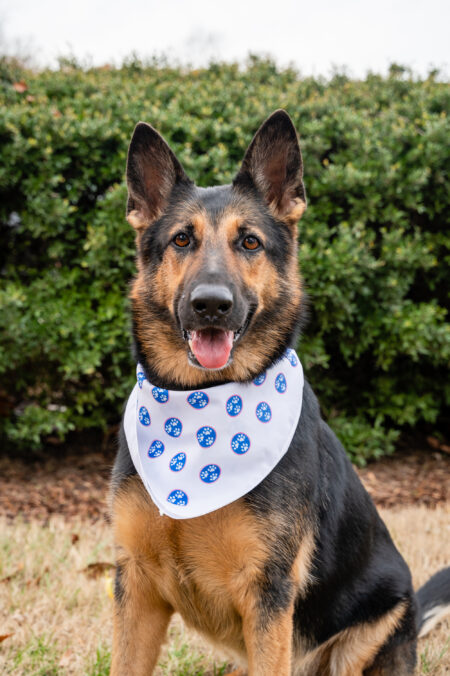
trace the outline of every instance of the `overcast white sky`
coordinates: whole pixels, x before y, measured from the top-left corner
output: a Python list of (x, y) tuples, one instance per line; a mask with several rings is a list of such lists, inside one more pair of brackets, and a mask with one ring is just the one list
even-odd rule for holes
[(295, 0), (168, 0), (76, 0), (0, 0), (0, 41), (11, 50), (19, 49), (31, 52), (38, 63), (55, 63), (57, 56), (72, 53), (81, 58), (90, 57), (94, 64), (117, 63), (133, 51), (144, 57), (164, 53), (185, 63), (204, 64), (210, 59), (241, 60), (250, 52), (270, 54), (281, 64), (292, 62), (305, 74), (329, 74), (332, 67), (346, 66), (353, 75), (363, 75), (368, 69), (384, 72), (391, 61), (411, 66), (422, 75), (431, 67), (441, 67), (448, 75), (450, 59), (450, 0)]

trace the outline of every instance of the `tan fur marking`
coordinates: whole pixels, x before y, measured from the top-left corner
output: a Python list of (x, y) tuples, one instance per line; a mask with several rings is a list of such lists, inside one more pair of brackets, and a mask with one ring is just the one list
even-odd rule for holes
[(241, 273), (246, 285), (252, 289), (257, 295), (260, 300), (260, 311), (271, 304), (277, 296), (279, 291), (278, 275), (274, 266), (269, 262), (267, 258), (262, 258), (259, 265), (251, 264), (242, 269)]
[(146, 228), (149, 222), (143, 215), (139, 210), (133, 210), (128, 214), (127, 219), (128, 222), (135, 230), (140, 231)]
[(243, 224), (244, 220), (244, 215), (241, 213), (239, 213), (233, 209), (228, 208), (223, 215), (220, 221), (219, 228), (225, 232), (228, 240), (232, 241), (236, 235), (239, 227)]
[(302, 540), (300, 548), (292, 568), (292, 577), (296, 585), (297, 591), (303, 596), (314, 579), (312, 572), (311, 573), (312, 560), (315, 548), (315, 537), (313, 531), (309, 530), (305, 534)]
[(248, 657), (249, 676), (290, 676), (292, 663), (293, 610), (292, 603), (285, 612), (277, 615), (270, 627), (262, 631), (257, 626), (259, 619), (258, 614), (254, 612), (244, 619), (243, 628)]
[(289, 200), (287, 207), (282, 212), (274, 202), (269, 206), (270, 210), (274, 217), (285, 222), (291, 226), (296, 226), (306, 209), (306, 203), (299, 198)]
[(255, 234), (262, 242), (264, 245), (265, 239), (265, 234), (254, 221), (255, 219), (254, 215), (250, 209), (244, 209), (240, 211), (232, 208), (228, 208), (223, 215), (218, 226), (219, 231), (224, 233), (226, 241), (230, 244), (235, 240), (238, 233), (239, 228), (247, 224), (248, 226), (249, 233)]
[(167, 307), (173, 315), (174, 300), (176, 295), (180, 288), (185, 282), (188, 275), (195, 275), (201, 264), (201, 258), (197, 255), (185, 257), (181, 261), (179, 256), (173, 247), (169, 247), (164, 256), (164, 264), (160, 266), (155, 276), (152, 284), (153, 288), (153, 294), (158, 303)]
[(399, 625), (406, 609), (406, 604), (401, 602), (377, 621), (357, 625), (340, 632), (318, 647), (296, 661), (293, 674), (297, 676), (357, 676), (362, 676), (365, 669), (370, 666), (380, 649)]
[[(236, 654), (245, 656), (241, 617), (253, 612), (255, 601), (252, 591), (261, 576), (268, 554), (262, 528), (240, 500), (210, 514), (195, 519), (175, 520), (159, 514), (137, 476), (127, 480), (115, 498), (113, 506), (113, 526), (118, 547), (118, 561), (127, 568), (140, 570), (140, 599), (150, 596), (161, 600), (182, 615), (186, 623), (204, 634), (212, 641), (226, 646)], [(140, 613), (137, 606), (134, 613)]]
[(123, 608), (116, 609), (114, 617), (113, 647), (112, 654), (111, 676), (147, 676), (151, 674), (157, 662), (161, 646), (164, 640), (172, 611), (166, 604), (156, 602), (154, 598), (150, 599), (143, 597), (142, 586), (137, 584), (137, 577), (130, 564), (125, 575), (130, 579), (127, 583), (127, 605)]
[(208, 226), (208, 221), (206, 212), (201, 212), (203, 213), (199, 213), (193, 214), (190, 218), (190, 223), (194, 226), (194, 230), (197, 237), (201, 240), (203, 240), (205, 236), (206, 230)]
[(200, 240), (200, 243), (204, 239), (208, 226), (208, 220), (206, 211), (202, 210), (202, 211), (195, 210), (191, 209), (187, 210), (186, 214), (179, 213), (175, 223), (167, 230), (169, 239), (175, 236), (179, 231), (183, 230), (188, 226), (193, 226), (196, 238)]

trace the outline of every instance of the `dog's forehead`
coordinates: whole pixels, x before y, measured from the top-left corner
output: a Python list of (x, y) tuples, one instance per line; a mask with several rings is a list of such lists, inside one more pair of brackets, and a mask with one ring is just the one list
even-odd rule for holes
[(234, 189), (231, 184), (207, 188), (195, 187), (195, 204), (199, 211), (205, 215), (210, 225), (215, 226), (219, 226), (230, 217), (235, 217), (235, 221), (248, 220), (251, 216), (255, 216), (260, 212), (259, 207), (250, 196), (244, 196)]
[(211, 225), (217, 225), (221, 220), (224, 213), (233, 207), (235, 199), (234, 192), (231, 185), (221, 185), (223, 186), (208, 187), (206, 188), (196, 187), (196, 201), (200, 209), (206, 216)]

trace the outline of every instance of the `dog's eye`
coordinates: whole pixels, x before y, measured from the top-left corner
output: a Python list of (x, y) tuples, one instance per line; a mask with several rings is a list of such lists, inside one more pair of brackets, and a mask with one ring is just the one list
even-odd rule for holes
[(248, 236), (243, 240), (242, 245), (243, 247), (248, 250), (255, 250), (259, 248), (261, 246), (259, 241), (256, 237), (252, 236)]
[(180, 232), (174, 237), (172, 241), (179, 247), (185, 247), (190, 243), (190, 239), (189, 236), (182, 232)]

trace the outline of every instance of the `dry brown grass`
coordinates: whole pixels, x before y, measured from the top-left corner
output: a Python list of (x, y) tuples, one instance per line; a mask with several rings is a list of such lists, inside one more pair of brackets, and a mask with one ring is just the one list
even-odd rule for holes
[[(107, 572), (92, 580), (82, 571), (88, 564), (98, 561), (112, 562), (114, 558), (109, 527), (103, 523), (67, 522), (60, 518), (54, 518), (46, 526), (33, 522), (28, 524), (18, 521), (12, 524), (0, 520), (0, 579), (13, 575), (9, 580), (0, 582), (0, 635), (13, 634), (0, 643), (0, 672), (17, 676), (44, 676), (63, 675), (106, 676), (109, 671), (112, 602), (108, 593), (111, 589), (111, 575)], [(421, 507), (409, 507), (397, 511), (385, 510), (383, 515), (396, 542), (412, 569), (415, 586), (421, 585), (434, 571), (450, 563), (450, 531), (449, 506), (431, 510)], [(157, 675), (187, 676), (225, 673), (224, 658), (211, 651), (197, 636), (185, 630), (180, 620), (176, 618), (171, 627), (169, 640), (164, 650)], [(432, 676), (442, 676), (450, 673), (449, 621), (420, 641), (419, 652), (421, 665), (416, 674)]]
[[(13, 633), (0, 646), (0, 666), (9, 674), (84, 674), (98, 649), (107, 644), (111, 631), (111, 612), (110, 601), (105, 590), (105, 579), (88, 579), (85, 573), (78, 572), (91, 563), (97, 561), (114, 561), (109, 528), (104, 524), (74, 523), (68, 524), (60, 518), (54, 518), (44, 527), (35, 521), (28, 524), (17, 521), (12, 525), (2, 522), (0, 577), (13, 574), (12, 581), (0, 584), (0, 634)], [(72, 545), (72, 533), (80, 539)]]

